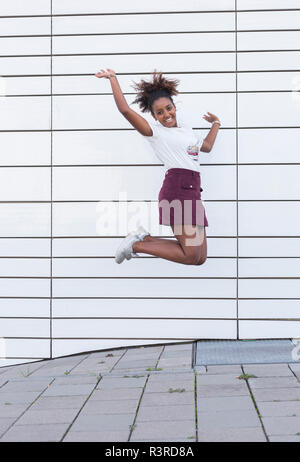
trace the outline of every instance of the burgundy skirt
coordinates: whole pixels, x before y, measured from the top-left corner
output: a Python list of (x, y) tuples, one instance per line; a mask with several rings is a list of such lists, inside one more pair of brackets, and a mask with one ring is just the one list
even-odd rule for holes
[(179, 168), (171, 168), (166, 172), (164, 180), (158, 196), (159, 216), (159, 224), (163, 225), (186, 224), (208, 226), (205, 210), (201, 198), (201, 182), (200, 173), (192, 170)]

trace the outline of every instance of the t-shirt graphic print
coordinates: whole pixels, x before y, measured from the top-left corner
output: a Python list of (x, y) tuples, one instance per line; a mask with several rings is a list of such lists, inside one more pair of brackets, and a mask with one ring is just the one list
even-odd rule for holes
[(193, 161), (197, 162), (198, 163), (199, 150), (199, 146), (197, 145), (189, 145), (187, 148), (187, 153)]

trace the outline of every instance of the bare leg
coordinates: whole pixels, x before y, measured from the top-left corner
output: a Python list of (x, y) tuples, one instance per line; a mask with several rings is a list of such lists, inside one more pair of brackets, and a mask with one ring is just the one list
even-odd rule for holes
[[(203, 247), (203, 228), (190, 226), (188, 235), (183, 228), (182, 234), (175, 234), (177, 240), (173, 240), (161, 238), (153, 238), (152, 236), (148, 236), (142, 241), (134, 242), (133, 248), (133, 252), (150, 254), (164, 259), (179, 263), (193, 265), (197, 264), (201, 256), (201, 247)], [(201, 238), (197, 241), (202, 243), (202, 245), (190, 245), (193, 237), (192, 230), (196, 232), (196, 237), (200, 238), (200, 233), (202, 233)], [(172, 225), (173, 232), (177, 233), (179, 231)]]

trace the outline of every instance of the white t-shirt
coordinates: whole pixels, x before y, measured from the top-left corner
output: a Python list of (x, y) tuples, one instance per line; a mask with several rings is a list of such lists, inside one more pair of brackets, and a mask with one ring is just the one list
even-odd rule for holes
[(153, 136), (143, 136), (149, 142), (158, 158), (164, 165), (165, 170), (172, 168), (183, 168), (200, 172), (200, 167), (198, 155), (204, 139), (205, 138), (197, 136), (190, 125), (186, 122), (177, 118), (177, 127), (165, 127), (158, 121), (149, 122), (153, 132)]

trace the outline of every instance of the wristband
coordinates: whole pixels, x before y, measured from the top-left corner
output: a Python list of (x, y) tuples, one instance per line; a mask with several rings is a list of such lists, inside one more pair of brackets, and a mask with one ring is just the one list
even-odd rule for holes
[(220, 125), (221, 125), (221, 122), (216, 120), (217, 121), (213, 121), (212, 124), (212, 126), (215, 122), (216, 123)]
[(108, 80), (109, 79), (112, 77), (116, 77), (116, 74), (112, 74), (108, 76)]

